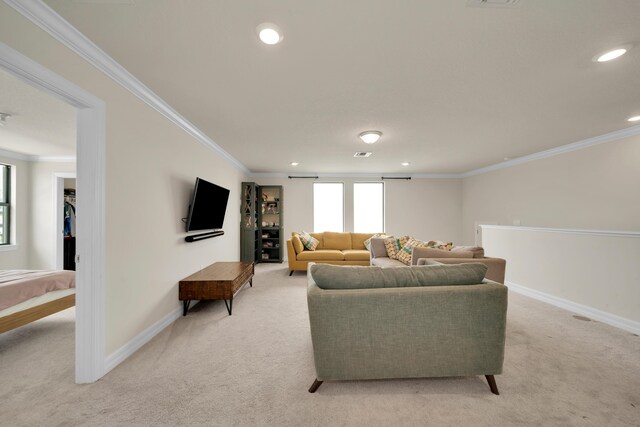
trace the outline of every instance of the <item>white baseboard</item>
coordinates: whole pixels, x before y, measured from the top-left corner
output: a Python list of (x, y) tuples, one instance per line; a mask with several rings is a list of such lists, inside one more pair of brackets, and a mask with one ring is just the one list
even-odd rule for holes
[(540, 291), (522, 286), (509, 281), (505, 282), (509, 289), (515, 292), (529, 297), (555, 306), (587, 317), (632, 333), (640, 335), (640, 322), (628, 319), (606, 312), (545, 293)]
[[(161, 319), (114, 352), (105, 358), (104, 365), (104, 375), (105, 375), (129, 357), (160, 332), (183, 315), (183, 308), (179, 307), (169, 313)], [(191, 308), (200, 301), (192, 301), (190, 308)]]

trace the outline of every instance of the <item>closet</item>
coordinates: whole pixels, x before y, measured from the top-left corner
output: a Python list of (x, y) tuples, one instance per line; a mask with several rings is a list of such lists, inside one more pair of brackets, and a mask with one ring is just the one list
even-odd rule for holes
[(66, 188), (65, 184), (64, 195), (64, 215), (63, 234), (64, 238), (63, 243), (63, 270), (75, 270), (76, 238), (76, 192), (75, 188)]

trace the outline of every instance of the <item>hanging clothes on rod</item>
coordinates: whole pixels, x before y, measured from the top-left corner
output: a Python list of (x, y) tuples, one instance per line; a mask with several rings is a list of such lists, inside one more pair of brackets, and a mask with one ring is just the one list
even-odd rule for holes
[(63, 231), (64, 241), (63, 268), (66, 270), (75, 270), (76, 236), (76, 205), (75, 189), (64, 189), (64, 218)]

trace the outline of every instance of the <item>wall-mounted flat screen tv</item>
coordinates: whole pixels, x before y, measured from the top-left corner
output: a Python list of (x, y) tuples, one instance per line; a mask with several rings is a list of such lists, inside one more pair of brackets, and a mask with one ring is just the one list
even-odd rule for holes
[(217, 229), (222, 229), (228, 200), (230, 191), (226, 189), (198, 177), (196, 181), (187, 219), (186, 231)]

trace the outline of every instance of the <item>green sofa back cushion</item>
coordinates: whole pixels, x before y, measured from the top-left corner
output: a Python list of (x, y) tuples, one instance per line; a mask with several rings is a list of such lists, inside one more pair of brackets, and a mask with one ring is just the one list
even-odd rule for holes
[(487, 269), (486, 265), (479, 263), (464, 263), (452, 265), (433, 265), (391, 268), (386, 268), (363, 266), (341, 266), (325, 264), (315, 264), (310, 267), (310, 273), (317, 286), (323, 289), (358, 289), (404, 287), (465, 285), (480, 284), (484, 279)]

